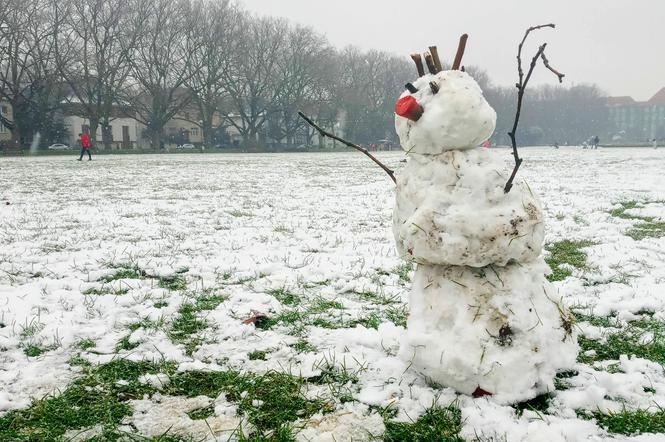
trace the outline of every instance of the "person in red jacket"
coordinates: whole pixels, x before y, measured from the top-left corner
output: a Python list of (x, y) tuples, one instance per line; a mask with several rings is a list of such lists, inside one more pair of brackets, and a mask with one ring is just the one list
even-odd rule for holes
[(90, 146), (90, 138), (88, 134), (86, 133), (81, 133), (83, 134), (79, 134), (81, 147), (81, 151), (80, 156), (78, 160), (81, 161), (83, 157), (84, 153), (88, 152), (87, 153), (89, 158), (89, 162), (92, 158), (91, 159)]

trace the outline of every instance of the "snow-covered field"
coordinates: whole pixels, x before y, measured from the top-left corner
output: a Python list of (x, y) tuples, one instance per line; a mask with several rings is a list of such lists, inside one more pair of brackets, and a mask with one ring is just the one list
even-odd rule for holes
[[(386, 174), (360, 154), (98, 156), (91, 162), (78, 162), (71, 158), (0, 158), (0, 440), (81, 440), (141, 436), (191, 440), (264, 439), (285, 440), (451, 440), (566, 441), (611, 439), (648, 441), (665, 440), (665, 422), (665, 237), (659, 233), (665, 216), (665, 151), (650, 149), (606, 149), (596, 150), (523, 148), (525, 161), (519, 174), (541, 198), (547, 216), (546, 243), (574, 242), (588, 255), (583, 265), (560, 264), (573, 275), (554, 283), (577, 314), (583, 352), (574, 370), (561, 375), (556, 392), (516, 407), (495, 405), (490, 398), (471, 399), (427, 381), (397, 357), (406, 317), (411, 268), (397, 258), (390, 226), (395, 187)], [(404, 153), (381, 154), (397, 170)], [(442, 437), (442, 425), (448, 425), (449, 439)], [(509, 150), (496, 151), (510, 161)]]

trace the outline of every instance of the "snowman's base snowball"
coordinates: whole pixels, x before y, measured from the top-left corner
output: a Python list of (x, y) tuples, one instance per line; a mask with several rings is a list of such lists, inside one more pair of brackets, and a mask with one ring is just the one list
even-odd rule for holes
[(419, 263), (442, 265), (464, 265), (480, 267), (490, 264), (505, 265), (510, 262), (530, 262), (540, 256), (544, 234), (543, 216), (538, 199), (524, 184), (518, 182), (508, 194), (503, 191), (509, 173), (497, 153), (473, 149), (462, 151), (450, 151), (437, 155), (411, 155), (406, 165), (397, 176), (396, 204), (393, 219), (393, 228), (398, 250), (401, 256)]
[(561, 303), (561, 298), (544, 276), (547, 265), (541, 259), (526, 265), (488, 266), (483, 268), (418, 265), (410, 297), (410, 314), (408, 322), (406, 341), (401, 350), (401, 357), (408, 361), (412, 367), (434, 383), (453, 388), (458, 392), (470, 395), (479, 388), (492, 394), (493, 400), (503, 403), (512, 403), (530, 399), (542, 393), (554, 390), (553, 382), (556, 372), (574, 366), (578, 351), (577, 340), (572, 328), (572, 317)]

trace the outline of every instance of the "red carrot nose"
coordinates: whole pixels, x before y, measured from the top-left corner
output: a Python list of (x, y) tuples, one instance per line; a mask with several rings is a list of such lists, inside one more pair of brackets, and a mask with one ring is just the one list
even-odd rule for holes
[(408, 95), (401, 98), (397, 101), (395, 108), (395, 113), (400, 116), (409, 119), (413, 121), (418, 121), (424, 112), (423, 108), (412, 95)]

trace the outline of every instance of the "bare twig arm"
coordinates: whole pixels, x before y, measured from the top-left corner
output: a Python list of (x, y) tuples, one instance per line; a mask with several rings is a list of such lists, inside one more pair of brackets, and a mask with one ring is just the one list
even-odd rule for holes
[(396, 179), (393, 171), (386, 166), (375, 157), (366, 149), (356, 144), (350, 142), (334, 135), (330, 133), (323, 129), (315, 123), (303, 113), (299, 110), (298, 115), (306, 121), (310, 125), (313, 127), (322, 135), (338, 141), (363, 153), (367, 156), (387, 173), (393, 181), (396, 184)]
[(555, 28), (555, 25), (551, 23), (528, 28), (518, 47), (517, 61), (518, 67), (518, 82), (516, 86), (518, 90), (518, 98), (515, 118), (513, 126), (511, 130), (508, 134), (511, 139), (513, 154), (515, 165), (511, 174), (504, 187), (504, 192), (507, 193), (511, 190), (515, 176), (523, 160), (519, 157), (516, 140), (516, 134), (521, 112), (522, 102), (526, 87), (539, 58), (542, 58), (544, 66), (555, 74), (561, 83), (565, 75), (550, 66), (544, 52), (547, 45), (546, 43), (540, 46), (537, 52), (531, 61), (528, 71), (525, 78), (523, 70), (521, 56), (523, 46), (530, 32), (546, 27)]

